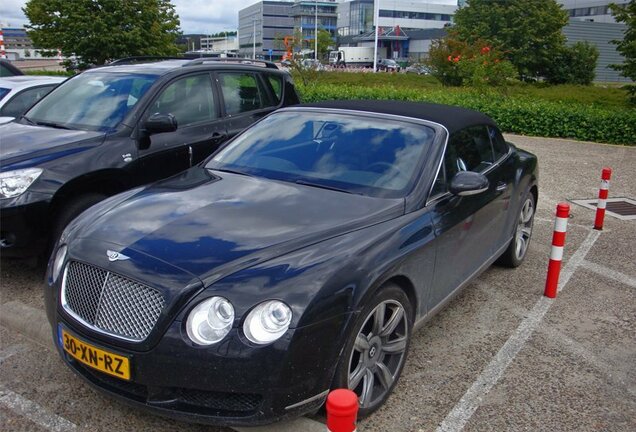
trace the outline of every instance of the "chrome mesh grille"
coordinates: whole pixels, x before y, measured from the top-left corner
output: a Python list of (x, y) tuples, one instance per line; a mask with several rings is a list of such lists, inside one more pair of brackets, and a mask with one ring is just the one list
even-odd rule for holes
[(62, 304), (65, 310), (98, 330), (111, 334), (138, 341), (144, 340), (154, 327), (165, 304), (163, 296), (156, 290), (121, 276), (94, 266), (73, 261), (68, 264), (62, 289)]

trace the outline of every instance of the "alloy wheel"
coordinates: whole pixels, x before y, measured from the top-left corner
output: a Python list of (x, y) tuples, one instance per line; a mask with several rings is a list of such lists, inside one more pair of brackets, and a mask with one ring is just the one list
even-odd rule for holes
[(533, 226), (534, 206), (533, 198), (528, 197), (521, 208), (516, 233), (516, 244), (515, 253), (517, 260), (522, 260), (526, 254), (532, 233)]
[(355, 340), (349, 361), (348, 376), (348, 387), (359, 395), (360, 408), (368, 408), (380, 403), (391, 389), (400, 372), (402, 364), (405, 358), (409, 334), (408, 318), (402, 305), (396, 300), (385, 300), (376, 306), (366, 318)]

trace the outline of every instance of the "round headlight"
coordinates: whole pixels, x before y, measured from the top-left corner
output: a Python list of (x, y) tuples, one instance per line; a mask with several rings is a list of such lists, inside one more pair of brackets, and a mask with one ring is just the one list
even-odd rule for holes
[(284, 303), (277, 300), (271, 300), (260, 304), (253, 309), (248, 315), (243, 325), (245, 336), (252, 342), (258, 344), (266, 344), (274, 341), (280, 338), (288, 329), (292, 318), (292, 310)]
[(198, 304), (188, 315), (186, 326), (188, 335), (191, 340), (197, 344), (202, 345), (210, 345), (220, 341), (230, 332), (234, 319), (234, 309), (231, 303), (223, 297), (211, 297)]
[(61, 271), (66, 257), (67, 249), (67, 245), (61, 245), (56, 251), (52, 267), (52, 272), (51, 274), (53, 282), (57, 280)]

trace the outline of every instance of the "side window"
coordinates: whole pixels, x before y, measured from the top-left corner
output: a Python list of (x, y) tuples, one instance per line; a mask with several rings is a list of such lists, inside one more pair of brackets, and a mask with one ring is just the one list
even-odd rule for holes
[(190, 76), (176, 80), (167, 86), (155, 100), (149, 110), (151, 114), (157, 113), (174, 115), (180, 128), (186, 126), (196, 123), (213, 120), (218, 117), (215, 104), (212, 83), (208, 74), (202, 74), (200, 75)]
[(445, 167), (442, 163), (438, 174), (433, 185), (432, 190), (430, 195), (431, 197), (447, 192), (448, 189), (446, 181), (445, 172)]
[(276, 104), (280, 103), (280, 102), (282, 98), (282, 87), (283, 89), (282, 79), (280, 76), (270, 75), (268, 73), (267, 77), (269, 84), (270, 84), (276, 99)]
[(0, 115), (10, 117), (17, 117), (21, 115), (36, 102), (50, 92), (54, 85), (50, 86), (46, 86), (25, 90), (6, 103), (0, 112)]
[(226, 113), (231, 115), (260, 109), (264, 107), (263, 98), (259, 89), (255, 74), (249, 73), (219, 73), (219, 81), (223, 95)]
[(473, 126), (459, 131), (453, 134), (449, 141), (445, 157), (446, 172), (449, 179), (453, 177), (458, 171), (467, 171), (482, 172), (492, 165), (494, 161), (488, 130), (486, 126)]
[(499, 160), (499, 159), (508, 154), (509, 150), (508, 144), (506, 142), (501, 133), (496, 127), (488, 126), (489, 133), (491, 140), (493, 148), (495, 161)]

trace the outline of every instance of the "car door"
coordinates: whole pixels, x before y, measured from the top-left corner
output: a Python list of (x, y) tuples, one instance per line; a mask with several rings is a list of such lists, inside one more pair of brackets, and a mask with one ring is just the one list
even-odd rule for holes
[(510, 209), (515, 188), (515, 184), (516, 166), (514, 157), (509, 146), (505, 141), (500, 131), (495, 126), (488, 126), (489, 135), (493, 149), (494, 164), (493, 171), (493, 179), (496, 183), (495, 213), (498, 219), (494, 221), (500, 229), (500, 234), (494, 243), (492, 252), (495, 253), (505, 246), (510, 239), (510, 235), (512, 231), (512, 224), (516, 224), (518, 213)]
[(143, 129), (143, 122), (153, 114), (172, 114), (177, 120), (177, 131), (155, 134), (140, 138), (150, 140), (139, 151), (141, 184), (175, 174), (196, 164), (212, 153), (226, 137), (225, 125), (219, 114), (218, 98), (209, 73), (205, 72), (179, 77), (164, 86), (147, 108), (139, 126)]
[[(437, 250), (435, 262), (434, 280), (429, 300), (429, 310), (439, 304), (466, 280), (472, 276), (491, 257), (494, 244), (498, 239), (500, 217), (496, 200), (498, 192), (496, 183), (498, 174), (494, 168), (493, 154), (486, 125), (467, 128), (453, 133), (449, 140), (441, 167), (428, 203), (431, 209), (436, 237)], [(487, 191), (475, 195), (459, 197), (448, 192), (449, 182), (458, 171), (473, 171), (483, 173), (488, 179), (490, 184)]]
[(236, 71), (230, 71), (226, 72), (217, 72), (216, 77), (221, 96), (223, 111), (226, 117), (227, 131), (228, 137), (234, 136), (273, 110), (276, 104), (269, 91), (266, 91), (265, 83), (261, 81), (260, 74), (254, 72)]

